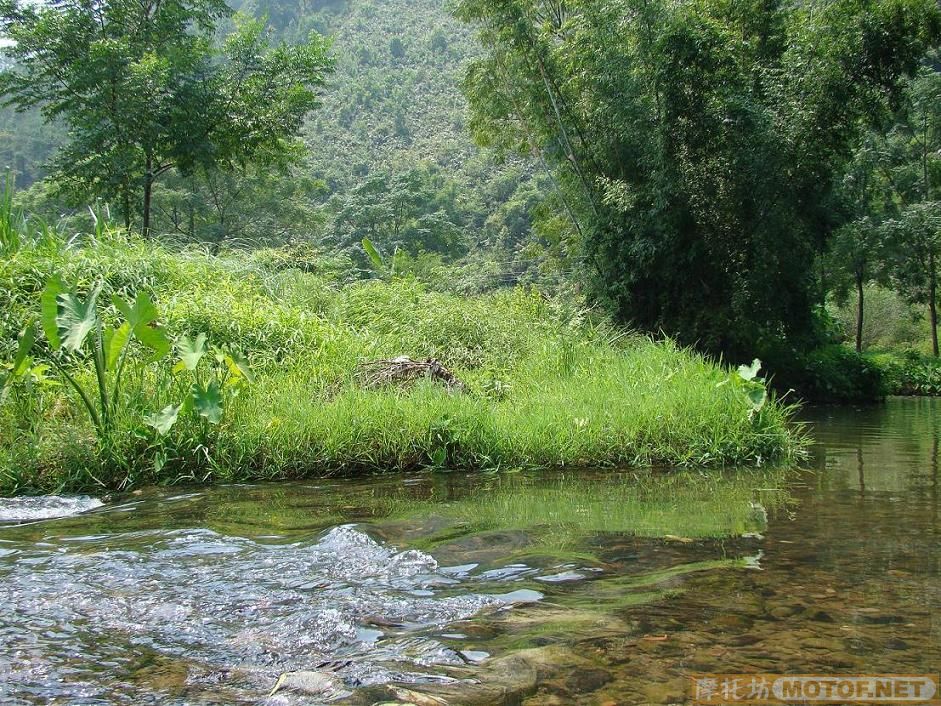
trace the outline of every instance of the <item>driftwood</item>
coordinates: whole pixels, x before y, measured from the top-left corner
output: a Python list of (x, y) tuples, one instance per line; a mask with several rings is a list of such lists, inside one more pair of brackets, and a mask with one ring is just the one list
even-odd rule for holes
[(404, 384), (410, 383), (420, 379), (428, 379), (442, 383), (451, 392), (466, 392), (466, 386), (449, 370), (436, 359), (430, 358), (423, 361), (416, 361), (404, 355), (393, 359), (375, 361), (359, 364), (360, 374), (364, 386), (372, 388), (389, 385)]

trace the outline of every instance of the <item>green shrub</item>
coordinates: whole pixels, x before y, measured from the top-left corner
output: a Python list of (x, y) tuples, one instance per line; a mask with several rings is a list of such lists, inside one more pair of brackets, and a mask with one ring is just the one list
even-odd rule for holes
[(792, 389), (803, 399), (814, 402), (861, 402), (874, 401), (882, 398), (891, 391), (884, 367), (865, 355), (861, 355), (841, 344), (830, 344), (804, 352), (795, 350), (778, 351), (768, 362), (775, 388), (784, 392)]
[(909, 350), (903, 353), (887, 353), (870, 355), (870, 359), (884, 371), (891, 394), (919, 396), (941, 396), (941, 359), (920, 354), (916, 351)]

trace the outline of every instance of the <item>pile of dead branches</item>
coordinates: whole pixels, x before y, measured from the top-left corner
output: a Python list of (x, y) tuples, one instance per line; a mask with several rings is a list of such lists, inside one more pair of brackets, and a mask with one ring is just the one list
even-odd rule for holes
[(432, 358), (421, 361), (416, 361), (404, 355), (393, 359), (372, 361), (360, 364), (359, 371), (361, 380), (365, 387), (373, 388), (391, 385), (406, 385), (421, 379), (427, 379), (442, 383), (449, 392), (466, 392), (466, 387), (455, 375), (437, 360)]

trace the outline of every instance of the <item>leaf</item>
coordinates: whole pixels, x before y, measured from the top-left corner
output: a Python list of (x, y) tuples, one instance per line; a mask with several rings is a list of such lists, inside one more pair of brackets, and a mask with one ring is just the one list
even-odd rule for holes
[(430, 454), (430, 459), (435, 467), (442, 468), (447, 463), (448, 451), (446, 447), (442, 446), (433, 450)]
[(164, 330), (155, 324), (160, 314), (147, 293), (141, 292), (136, 297), (133, 306), (116, 295), (112, 297), (112, 301), (115, 306), (122, 314), (130, 325), (134, 336), (140, 343), (154, 352), (154, 360), (159, 360), (169, 353), (171, 349), (171, 344)]
[(175, 373), (183, 370), (194, 371), (208, 351), (205, 334), (199, 334), (195, 340), (183, 335), (177, 342), (176, 346), (180, 359), (178, 363), (174, 368)]
[(133, 328), (143, 325), (148, 325), (156, 321), (159, 315), (158, 311), (147, 293), (142, 292), (137, 295), (133, 307), (127, 302), (116, 295), (112, 297), (112, 301), (115, 306), (123, 315)]
[(382, 257), (371, 241), (367, 237), (362, 240), (363, 248), (377, 270), (384, 271), (385, 267), (384, 262)]
[(207, 387), (199, 384), (195, 384), (192, 389), (192, 394), (195, 411), (213, 425), (221, 423), (223, 412), (221, 391), (217, 382), (212, 380)]
[(154, 352), (151, 360), (159, 360), (166, 356), (170, 351), (172, 346), (169, 338), (162, 327), (150, 325), (141, 325), (134, 328), (134, 336), (147, 348)]
[(230, 374), (235, 378), (241, 378), (250, 383), (254, 382), (254, 376), (250, 368), (248, 360), (240, 351), (231, 350), (225, 354), (224, 360)]
[(760, 388), (756, 386), (747, 390), (747, 396), (754, 412), (760, 411), (766, 403), (768, 398), (767, 391), (762, 387)]
[(56, 320), (61, 346), (68, 351), (75, 353), (80, 351), (89, 333), (95, 328), (99, 321), (96, 309), (97, 302), (102, 286), (100, 282), (83, 301), (78, 295), (68, 292), (59, 294), (57, 298), (58, 306), (58, 313)]
[(61, 340), (59, 336), (57, 320), (58, 316), (58, 296), (67, 290), (60, 277), (56, 276), (48, 280), (40, 297), (41, 325), (49, 343), (54, 350), (58, 350), (61, 346)]
[(123, 351), (129, 342), (131, 335), (131, 327), (129, 323), (125, 322), (120, 327), (110, 330), (105, 333), (104, 346), (106, 361), (106, 367), (109, 371), (113, 371), (117, 366)]
[(755, 358), (751, 366), (740, 366), (738, 369), (738, 373), (741, 378), (746, 381), (751, 381), (755, 379), (762, 366), (761, 360)]
[(34, 325), (31, 321), (19, 335), (17, 352), (14, 358), (11, 374), (13, 376), (19, 376), (25, 373), (30, 363), (29, 355), (36, 341), (36, 330)]
[(169, 405), (159, 412), (144, 418), (144, 423), (153, 428), (162, 436), (168, 433), (176, 422), (183, 405), (176, 405), (178, 406)]

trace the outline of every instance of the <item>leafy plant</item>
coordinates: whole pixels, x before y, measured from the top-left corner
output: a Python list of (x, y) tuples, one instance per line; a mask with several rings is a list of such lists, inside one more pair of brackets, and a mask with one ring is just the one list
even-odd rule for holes
[[(46, 356), (49, 362), (79, 396), (101, 440), (106, 440), (113, 429), (114, 420), (120, 410), (123, 397), (121, 393), (123, 377), (130, 360), (129, 353), (135, 342), (150, 353), (149, 361), (160, 360), (170, 352), (170, 342), (165, 332), (157, 324), (158, 313), (147, 293), (139, 293), (133, 304), (115, 295), (111, 302), (124, 319), (114, 328), (104, 325), (98, 303), (103, 285), (99, 282), (85, 298), (66, 288), (60, 277), (54, 277), (47, 282), (41, 296), (41, 325), (49, 346)], [(87, 359), (93, 362), (95, 388), (89, 389), (80, 382), (69, 368)], [(25, 360), (36, 341), (35, 334), (23, 334), (17, 360)]]
[[(238, 396), (244, 387), (254, 379), (247, 358), (240, 352), (228, 346), (214, 347), (208, 345), (206, 334), (200, 334), (193, 338), (183, 336), (176, 343), (177, 360), (171, 372), (182, 381), (186, 374), (192, 378), (185, 391), (183, 401), (176, 405), (169, 405), (157, 413), (147, 416), (144, 421), (161, 436), (168, 434), (182, 414), (192, 413), (211, 426), (219, 425), (223, 419), (225, 411), (231, 400)], [(205, 360), (210, 362), (209, 367), (200, 364)]]
[(16, 353), (12, 362), (0, 367), (0, 406), (6, 400), (13, 385), (18, 381), (26, 381), (42, 385), (51, 384), (45, 373), (49, 369), (45, 364), (33, 365), (33, 359), (29, 354), (35, 342), (36, 334), (35, 324), (31, 321), (18, 337), (18, 344)]
[(375, 246), (367, 237), (362, 240), (363, 248), (376, 272), (382, 276), (387, 276), (390, 278), (395, 278), (397, 266), (397, 261), (399, 257), (399, 250), (397, 245), (388, 263), (385, 258), (381, 255)]
[(730, 384), (743, 395), (749, 405), (749, 418), (760, 412), (767, 402), (768, 397), (765, 380), (758, 377), (762, 364), (761, 360), (755, 358), (751, 365), (740, 365), (737, 372), (718, 385), (719, 387)]

